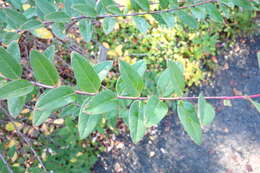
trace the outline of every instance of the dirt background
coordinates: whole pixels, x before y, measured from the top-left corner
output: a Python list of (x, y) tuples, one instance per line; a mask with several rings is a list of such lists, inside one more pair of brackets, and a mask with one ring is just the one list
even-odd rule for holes
[[(232, 106), (225, 106), (223, 101), (210, 101), (216, 108), (216, 118), (212, 125), (204, 129), (203, 144), (199, 146), (194, 144), (186, 134), (183, 129), (177, 117), (177, 114), (173, 112), (162, 121), (158, 127), (153, 129), (141, 142), (136, 145), (132, 145), (129, 135), (124, 136), (120, 135), (117, 138), (120, 144), (107, 153), (102, 153), (97, 164), (95, 166), (93, 171), (99, 173), (121, 172), (134, 173), (248, 173), (260, 173), (260, 115), (250, 103), (244, 100), (231, 100)], [(198, 95), (199, 90), (203, 91), (204, 95), (209, 96), (218, 96), (243, 94), (247, 95), (260, 93), (260, 73), (257, 60), (256, 53), (260, 48), (260, 37), (238, 39), (236, 45), (229, 51), (223, 53), (219, 52), (217, 59), (219, 66), (210, 82), (205, 81), (202, 87), (193, 91), (190, 95)]]

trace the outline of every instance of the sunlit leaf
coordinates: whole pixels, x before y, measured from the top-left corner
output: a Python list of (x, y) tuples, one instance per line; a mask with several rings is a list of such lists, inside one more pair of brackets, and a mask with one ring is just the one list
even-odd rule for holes
[(150, 24), (146, 21), (146, 19), (140, 16), (134, 16), (133, 18), (137, 28), (141, 33), (145, 34), (148, 30), (150, 28)]
[(114, 18), (105, 18), (103, 21), (103, 23), (102, 27), (103, 25), (103, 30), (105, 34), (108, 34), (113, 31), (114, 27), (116, 23), (116, 19)]
[(47, 29), (44, 27), (40, 27), (42, 28), (37, 28), (32, 31), (33, 34), (37, 37), (44, 39), (52, 39), (53, 37), (52, 33)]

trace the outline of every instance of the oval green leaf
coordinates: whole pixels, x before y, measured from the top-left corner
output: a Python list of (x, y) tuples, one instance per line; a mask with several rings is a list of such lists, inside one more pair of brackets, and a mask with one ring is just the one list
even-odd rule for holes
[(54, 110), (62, 107), (71, 103), (75, 101), (75, 93), (73, 89), (71, 87), (67, 86), (60, 86), (62, 87), (52, 89), (46, 92), (40, 96), (36, 104), (35, 109), (37, 111), (54, 111)]
[(102, 62), (93, 66), (94, 69), (98, 75), (101, 81), (104, 80), (107, 75), (112, 67), (113, 63), (113, 61), (105, 61), (103, 62)]
[(178, 106), (177, 108), (178, 116), (182, 125), (183, 125), (184, 129), (194, 142), (199, 145), (202, 143), (202, 133), (199, 121), (196, 115), (195, 109), (191, 103), (184, 101), (178, 101)]
[(34, 86), (29, 82), (25, 80), (16, 80), (9, 82), (0, 87), (0, 99), (8, 99), (14, 97), (18, 97), (26, 95), (33, 91)]
[(144, 85), (143, 81), (141, 77), (138, 73), (132, 66), (127, 63), (123, 61), (120, 61), (120, 71), (121, 77), (120, 75), (121, 80), (126, 84), (123, 85), (127, 86), (126, 89), (127, 93), (132, 96), (140, 96), (141, 93), (144, 87)]
[(99, 89), (101, 85), (101, 82), (98, 75), (95, 71), (94, 69), (88, 61), (81, 55), (75, 52), (73, 52), (71, 58), (72, 56), (72, 67), (74, 72), (78, 87), (82, 90), (88, 92), (97, 92)]
[(17, 61), (15, 57), (14, 57), (4, 49), (5, 48), (0, 47), (0, 65), (1, 63), (0, 73), (6, 77), (10, 79), (16, 79), (20, 78), (20, 77), (22, 73), (22, 69), (20, 65)]
[(89, 114), (101, 114), (110, 112), (116, 110), (118, 107), (117, 98), (116, 100), (116, 95), (110, 90), (105, 90), (98, 94), (86, 104), (86, 108), (84, 112), (84, 113)]
[(131, 138), (134, 143), (138, 143), (143, 137), (145, 134), (144, 114), (144, 112), (143, 103), (140, 101), (136, 101), (132, 103), (130, 108), (128, 118), (128, 122), (130, 133)]
[(35, 50), (33, 50), (32, 52), (31, 50), (30, 61), (36, 80), (44, 84), (49, 85), (54, 85), (52, 86), (58, 85), (59, 81), (59, 76), (57, 70), (54, 65), (50, 62), (46, 56), (42, 54)]
[(200, 121), (200, 124), (203, 125), (207, 125), (211, 124), (214, 119), (215, 115), (215, 112), (214, 107), (207, 102), (206, 101), (202, 93), (199, 95), (198, 104), (198, 117)]
[(89, 100), (89, 98), (87, 98), (82, 105), (79, 116), (78, 123), (78, 128), (80, 139), (83, 139), (89, 136), (92, 131), (94, 130), (101, 118), (101, 116), (99, 115), (89, 115), (85, 113), (84, 114), (85, 107), (85, 103), (86, 105)]
[(155, 96), (152, 96), (148, 101), (146, 105), (144, 106), (145, 116), (145, 125), (148, 127), (150, 127), (158, 124), (166, 115), (168, 111), (168, 108), (166, 104), (159, 100), (159, 98)]
[(26, 96), (21, 96), (19, 97), (15, 97), (9, 98), (7, 102), (8, 104), (8, 110), (11, 116), (15, 118), (19, 115), (23, 108), (25, 104), (26, 100)]
[(45, 16), (45, 20), (52, 21), (52, 22), (65, 23), (70, 21), (70, 17), (64, 12), (52, 12), (54, 13), (49, 13), (49, 14)]

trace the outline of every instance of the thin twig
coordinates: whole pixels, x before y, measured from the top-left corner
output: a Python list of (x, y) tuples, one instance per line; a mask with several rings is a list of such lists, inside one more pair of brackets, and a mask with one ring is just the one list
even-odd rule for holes
[[(208, 96), (204, 97), (205, 99), (210, 100), (228, 100), (243, 99), (252, 98), (256, 98), (260, 97), (260, 94), (253, 94), (255, 95), (250, 95), (232, 96)], [(196, 100), (200, 97), (194, 96), (196, 97), (161, 97), (158, 99), (166, 101), (183, 100)], [(122, 96), (118, 96), (115, 98), (125, 100), (149, 100), (149, 97), (140, 97)], [(57, 88), (57, 86), (53, 86), (47, 85), (37, 82), (33, 81), (28, 81), (30, 82), (35, 86), (36, 86), (48, 89), (52, 89)], [(99, 93), (92, 93), (79, 90), (75, 90), (76, 95), (77, 94), (91, 96), (95, 96)], [(9, 81), (12, 79), (4, 78), (4, 79)]]
[(0, 158), (3, 162), (7, 169), (9, 173), (14, 173), (7, 161), (6, 161), (4, 157), (0, 152)]
[[(101, 15), (93, 17), (89, 16), (80, 16), (71, 18), (71, 23), (68, 24), (67, 27), (70, 28), (80, 20), (85, 19), (100, 19), (114, 17), (112, 18), (118, 17), (122, 17), (137, 16), (141, 16), (149, 14), (159, 14), (168, 12), (172, 12), (184, 9), (189, 8), (195, 7), (210, 3), (214, 2), (218, 2), (220, 0), (207, 0), (205, 1), (196, 3), (191, 5), (178, 7), (177, 8), (173, 8), (169, 9), (159, 10), (144, 12), (140, 12), (124, 14), (109, 14)], [(48, 21), (43, 22), (43, 24), (47, 26), (48, 26), (54, 23), (55, 22)], [(68, 31), (68, 29), (65, 30)]]
[(38, 161), (43, 169), (45, 173), (49, 173), (43, 162), (37, 153), (34, 149), (31, 143), (25, 135), (24, 137), (24, 135), (19, 129), (16, 125), (13, 119), (6, 110), (6, 108), (5, 110), (2, 106), (0, 107), (3, 112), (7, 117), (13, 125), (17, 133), (27, 144), (28, 146), (29, 144), (30, 150), (31, 150)]

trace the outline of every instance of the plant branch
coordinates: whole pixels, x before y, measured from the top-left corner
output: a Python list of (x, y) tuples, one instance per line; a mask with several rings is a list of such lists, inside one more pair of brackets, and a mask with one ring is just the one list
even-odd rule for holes
[(7, 161), (6, 161), (4, 157), (0, 152), (0, 158), (3, 162), (7, 169), (9, 173), (14, 173)]
[[(114, 17), (112, 18), (121, 17), (137, 16), (141, 16), (149, 14), (157, 14), (169, 12), (172, 12), (180, 10), (194, 7), (199, 6), (210, 3), (217, 2), (220, 0), (204, 0), (206, 1), (199, 2), (191, 5), (183, 6), (175, 8), (160, 10), (151, 11), (145, 12), (139, 12), (124, 14), (110, 14), (100, 15), (95, 17), (85, 16), (80, 16), (71, 18), (71, 21), (67, 26), (66, 32), (67, 31), (75, 24), (80, 20), (85, 19), (100, 19)], [(43, 24), (47, 26), (48, 26), (54, 23), (55, 22), (48, 21), (43, 22)]]
[[(205, 96), (204, 98), (208, 100), (228, 100), (243, 99), (247, 100), (249, 98), (256, 98), (260, 97), (260, 94), (253, 94), (255, 95), (250, 95), (232, 96)], [(165, 101), (183, 100), (196, 100), (200, 97), (194, 96), (196, 97), (161, 97), (158, 99)], [(118, 96), (115, 98), (125, 100), (147, 100), (150, 98), (148, 97), (140, 97), (122, 96)], [(57, 88), (56, 86), (52, 86), (43, 84), (38, 82), (32, 81), (28, 81), (30, 82), (35, 86), (44, 88), (48, 89), (52, 89)], [(92, 93), (79, 90), (76, 90), (75, 93), (77, 94), (91, 96), (95, 96), (99, 93)], [(6, 78), (3, 79), (10, 81), (10, 79)]]

